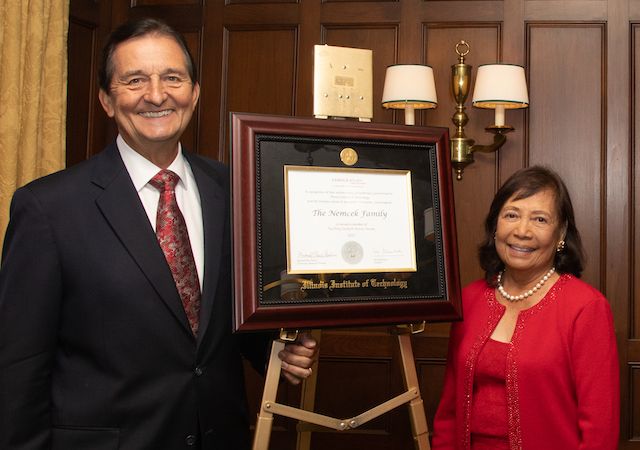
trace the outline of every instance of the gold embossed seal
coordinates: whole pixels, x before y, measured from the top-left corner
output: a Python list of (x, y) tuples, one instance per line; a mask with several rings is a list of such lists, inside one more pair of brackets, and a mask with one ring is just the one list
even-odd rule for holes
[(342, 162), (346, 165), (351, 166), (355, 164), (358, 160), (358, 155), (356, 151), (352, 148), (346, 147), (340, 153), (340, 158)]

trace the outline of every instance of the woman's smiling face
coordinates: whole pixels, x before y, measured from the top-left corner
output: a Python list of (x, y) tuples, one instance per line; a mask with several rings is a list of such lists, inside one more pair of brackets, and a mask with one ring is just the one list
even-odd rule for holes
[(546, 272), (552, 267), (558, 242), (563, 238), (563, 226), (559, 222), (554, 191), (548, 189), (544, 189), (528, 197), (515, 200), (519, 193), (517, 193), (505, 202), (498, 217), (495, 239), (495, 244), (498, 255), (505, 265), (507, 272), (518, 273), (523, 276), (533, 277)]

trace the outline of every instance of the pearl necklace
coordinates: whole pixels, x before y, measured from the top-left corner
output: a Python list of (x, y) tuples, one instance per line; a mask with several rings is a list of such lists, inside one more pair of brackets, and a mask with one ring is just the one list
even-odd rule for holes
[(515, 302), (523, 300), (531, 296), (541, 288), (555, 271), (555, 267), (552, 267), (533, 288), (526, 292), (522, 294), (518, 295), (511, 295), (506, 292), (503, 287), (501, 281), (502, 276), (504, 271), (499, 272), (497, 278), (497, 287), (500, 294), (507, 300), (511, 302)]

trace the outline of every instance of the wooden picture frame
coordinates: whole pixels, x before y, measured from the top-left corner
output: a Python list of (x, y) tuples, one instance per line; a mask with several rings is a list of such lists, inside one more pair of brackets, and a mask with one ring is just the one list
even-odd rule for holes
[[(424, 127), (240, 113), (231, 113), (232, 140), (231, 144), (234, 331), (278, 329), (300, 329), (458, 320), (462, 316), (448, 128)], [(297, 215), (309, 204), (321, 203), (328, 216), (348, 207), (350, 216), (367, 215), (364, 211), (371, 206), (371, 215), (381, 215), (395, 204), (396, 189), (380, 175), (387, 173), (409, 173), (411, 200), (400, 212), (411, 211), (416, 264), (406, 269), (387, 271), (386, 266), (394, 254), (408, 251), (384, 248), (394, 235), (374, 217), (323, 219), (329, 220), (326, 230), (311, 217), (289, 230), (289, 210), (296, 206)], [(305, 224), (327, 232), (319, 242), (311, 242), (311, 250), (291, 250), (289, 234), (306, 231)], [(307, 184), (306, 177), (298, 178), (296, 190), (288, 191), (286, 173), (300, 170), (322, 177), (319, 190)], [(346, 257), (353, 270), (317, 270), (330, 257)], [(315, 272), (300, 270), (288, 273), (291, 258), (312, 259)], [(340, 180), (343, 173), (355, 177), (356, 194)], [(356, 265), (371, 252), (377, 256), (360, 269)], [(287, 192), (299, 194), (302, 189), (304, 195), (292, 205)], [(405, 236), (412, 230), (401, 220), (399, 236)]]

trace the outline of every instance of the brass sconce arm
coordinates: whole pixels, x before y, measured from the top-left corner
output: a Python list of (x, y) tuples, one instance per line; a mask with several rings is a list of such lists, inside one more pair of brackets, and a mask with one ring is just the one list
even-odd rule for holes
[(451, 138), (451, 144), (452, 164), (455, 171), (457, 180), (461, 180), (463, 171), (465, 167), (474, 161), (473, 153), (477, 152), (484, 153), (493, 153), (500, 149), (506, 142), (506, 134), (515, 128), (506, 126), (504, 127), (486, 127), (485, 130), (494, 134), (493, 142), (488, 145), (475, 144), (473, 140), (467, 138), (462, 135), (462, 138)]
[(475, 144), (470, 148), (471, 152), (491, 153), (496, 151), (502, 147), (506, 141), (506, 134), (514, 129), (513, 127), (488, 127), (484, 130), (494, 133), (493, 143), (489, 145), (483, 145)]
[(497, 151), (506, 141), (506, 136), (502, 134), (494, 134), (494, 140), (492, 144), (488, 145), (480, 145), (476, 144), (471, 147), (471, 152), (491, 153)]

